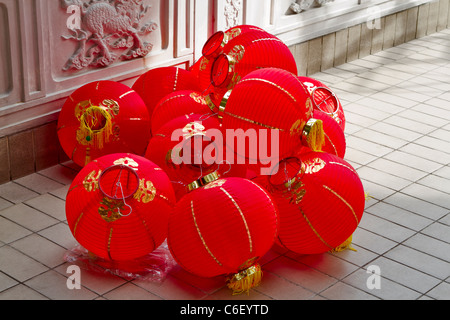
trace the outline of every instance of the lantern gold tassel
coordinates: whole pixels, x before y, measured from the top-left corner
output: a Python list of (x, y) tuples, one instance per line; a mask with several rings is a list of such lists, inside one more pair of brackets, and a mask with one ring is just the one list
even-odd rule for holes
[(263, 272), (259, 264), (256, 264), (234, 275), (228, 279), (227, 284), (228, 288), (232, 290), (234, 295), (245, 293), (249, 294), (249, 290), (259, 285), (262, 279)]
[(81, 115), (80, 120), (80, 128), (78, 132), (78, 135), (82, 134), (84, 137), (87, 143), (92, 143), (96, 148), (101, 149), (103, 148), (105, 143), (110, 141), (110, 138), (113, 133), (112, 117), (110, 113), (103, 108), (96, 106), (92, 106), (86, 110), (84, 114)]
[(310, 148), (313, 151), (322, 151), (322, 148), (325, 143), (325, 135), (322, 121), (317, 119), (310, 119), (305, 126), (303, 130), (302, 136), (302, 140), (303, 144)]
[(352, 236), (350, 236), (346, 241), (337, 247), (331, 250), (331, 252), (341, 252), (348, 249), (356, 252), (357, 250), (355, 249), (351, 246), (352, 242)]

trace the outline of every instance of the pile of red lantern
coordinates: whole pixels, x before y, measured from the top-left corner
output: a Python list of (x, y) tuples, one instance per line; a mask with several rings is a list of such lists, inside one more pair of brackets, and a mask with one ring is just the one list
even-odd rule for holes
[(161, 67), (150, 70), (140, 76), (131, 88), (113, 81), (100, 81), (87, 84), (74, 92), (62, 107), (58, 124), (58, 133), (61, 145), (69, 157), (82, 168), (68, 191), (66, 203), (67, 220), (73, 235), (91, 254), (112, 263), (132, 261), (151, 253), (166, 240), (173, 259), (188, 272), (203, 277), (228, 276), (227, 284), (236, 293), (247, 292), (261, 281), (262, 271), (258, 261), (276, 244), (299, 254), (316, 254), (339, 251), (350, 247), (352, 237), (364, 212), (365, 194), (357, 172), (344, 158), (346, 149), (344, 111), (340, 101), (330, 88), (313, 78), (298, 76), (295, 60), (289, 48), (278, 38), (255, 26), (244, 25), (214, 34), (205, 44), (202, 57), (188, 70), (175, 67)]

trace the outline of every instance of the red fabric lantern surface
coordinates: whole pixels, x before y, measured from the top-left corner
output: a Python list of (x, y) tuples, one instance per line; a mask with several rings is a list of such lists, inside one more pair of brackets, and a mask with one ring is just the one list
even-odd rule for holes
[(152, 131), (156, 132), (169, 121), (181, 116), (193, 114), (206, 115), (212, 114), (210, 109), (209, 109), (203, 96), (196, 91), (190, 90), (181, 90), (169, 94), (160, 100), (154, 110), (151, 120)]
[(184, 90), (188, 90), (201, 91), (196, 76), (189, 71), (176, 67), (161, 67), (159, 68), (151, 69), (140, 76), (133, 85), (132, 88), (142, 97), (147, 107), (150, 117), (152, 117), (153, 111), (159, 101), (167, 95), (174, 92)]
[(278, 38), (265, 32), (252, 31), (244, 33), (228, 42), (223, 48), (223, 53), (216, 57), (211, 68), (211, 79), (213, 86), (208, 96), (215, 103), (221, 100), (225, 93), (229, 90), (233, 89), (240, 80), (248, 74), (253, 71), (264, 68), (277, 68), (282, 69), (297, 75), (297, 65), (290, 49)]
[(229, 281), (228, 285), (236, 293), (246, 292), (260, 281), (261, 273), (257, 262), (272, 246), (277, 233), (278, 222), (277, 209), (268, 193), (258, 185), (249, 180), (234, 177), (217, 179), (218, 175), (210, 174), (197, 183), (191, 192), (187, 193), (176, 205), (169, 219), (168, 245), (173, 257), (181, 267), (193, 274), (203, 277), (213, 277), (221, 275), (234, 275)]
[(189, 70), (198, 78), (201, 89), (204, 94), (212, 89), (211, 78), (211, 69), (215, 59), (218, 55), (223, 53), (223, 49), (226, 44), (236, 38), (239, 38), (242, 34), (249, 33), (253, 33), (264, 34), (264, 37), (274, 37), (259, 27), (249, 25), (240, 25), (229, 29), (224, 32), (221, 31), (217, 32), (210, 37), (204, 45), (202, 52), (202, 56)]
[[(336, 121), (328, 115), (323, 112), (318, 110), (314, 110), (313, 114), (313, 118), (321, 120), (323, 123), (323, 128), (324, 132), (325, 140), (321, 151), (332, 154), (344, 159), (346, 151), (346, 138), (344, 133), (342, 129)], [(312, 151), (307, 147), (302, 147), (298, 154), (306, 153)]]
[[(252, 72), (243, 78), (229, 94), (229, 98), (216, 109), (222, 121), (223, 129), (240, 130), (244, 132), (253, 131), (258, 135), (258, 142), (261, 147), (262, 133), (266, 133), (267, 143), (262, 144), (267, 147), (266, 152), (259, 152), (259, 160), (264, 161), (271, 159), (279, 160), (294, 154), (303, 145), (307, 145), (313, 150), (320, 150), (324, 141), (322, 121), (312, 119), (313, 109), (309, 93), (295, 75), (285, 70), (273, 68), (266, 68)], [(238, 154), (251, 159), (248, 145), (244, 155)], [(272, 131), (278, 132), (279, 139), (271, 138)], [(272, 154), (271, 150), (279, 151)]]
[(357, 173), (351, 165), (344, 160), (336, 156), (321, 152), (309, 152), (302, 155), (298, 158), (289, 158), (281, 161), (278, 172), (270, 177), (260, 177), (256, 180), (268, 189), (279, 209), (280, 229), (278, 236), (279, 243), (291, 251), (301, 254), (318, 254), (330, 251), (337, 251), (349, 248), (352, 236), (360, 222), (364, 211), (365, 201), (365, 195), (362, 183)]
[[(216, 140), (214, 134), (219, 132), (220, 123), (216, 117), (207, 116), (195, 114), (191, 114), (173, 119), (160, 128), (155, 134), (150, 141), (146, 152), (145, 157), (160, 166), (168, 175), (173, 184), (173, 186), (178, 200), (188, 191), (186, 189), (187, 185), (205, 175), (211, 173), (216, 170), (220, 170), (221, 174), (227, 176), (245, 176), (246, 172), (246, 166), (230, 165), (224, 161), (226, 155), (222, 155), (223, 151), (223, 142)], [(212, 159), (205, 159), (209, 156)]]
[(122, 153), (126, 152), (143, 155), (150, 138), (150, 118), (144, 102), (136, 92), (124, 84), (111, 81), (100, 81), (87, 84), (79, 88), (68, 97), (61, 110), (58, 121), (58, 137), (61, 145), (66, 154), (78, 165), (84, 166), (92, 160), (104, 155), (114, 153)]
[(175, 202), (175, 195), (169, 179), (163, 170), (150, 161), (142, 157), (131, 154), (111, 154), (99, 158), (91, 162), (81, 170), (72, 183), (66, 196), (66, 216), (69, 227), (76, 240), (85, 248), (99, 257), (112, 261), (125, 261), (139, 258), (151, 252), (160, 246), (167, 237), (167, 227), (169, 213)]
[(314, 108), (316, 110), (322, 111), (332, 117), (340, 126), (345, 133), (345, 123), (346, 123), (344, 111), (341, 102), (328, 86), (317, 80), (309, 77), (298, 77), (308, 89), (311, 95)]

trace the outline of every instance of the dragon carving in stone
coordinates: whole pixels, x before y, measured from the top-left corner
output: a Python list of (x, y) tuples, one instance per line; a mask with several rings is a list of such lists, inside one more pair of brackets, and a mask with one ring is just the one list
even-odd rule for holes
[(157, 24), (151, 21), (144, 24), (141, 21), (150, 7), (143, 4), (143, 0), (61, 0), (63, 7), (75, 16), (67, 22), (67, 26), (73, 33), (69, 36), (61, 36), (67, 40), (71, 39), (78, 41), (78, 47), (74, 53), (69, 59), (63, 69), (67, 70), (74, 69), (79, 70), (89, 67), (106, 67), (112, 64), (119, 58), (115, 51), (120, 50), (127, 51), (119, 56), (123, 61), (146, 56), (152, 49), (153, 45), (143, 41), (141, 37), (154, 31), (158, 28)]

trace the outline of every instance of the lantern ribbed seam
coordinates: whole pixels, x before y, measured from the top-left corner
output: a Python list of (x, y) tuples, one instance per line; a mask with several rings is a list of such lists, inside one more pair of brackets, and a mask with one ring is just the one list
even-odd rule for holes
[(210, 255), (216, 262), (218, 264), (222, 267), (222, 263), (216, 258), (207, 245), (205, 240), (204, 239), (197, 223), (195, 214), (194, 209), (193, 201), (191, 201), (191, 211), (194, 223), (197, 230), (197, 232), (205, 248)]
[(345, 204), (351, 211), (356, 221), (357, 225), (359, 224), (359, 221), (355, 212), (352, 206), (341, 196), (336, 192), (327, 186), (325, 185), (323, 185), (323, 188), (329, 191), (333, 194)]
[(298, 102), (297, 101), (293, 95), (285, 89), (275, 83), (264, 79), (256, 78), (249, 78), (241, 80), (241, 83), (249, 81), (259, 81), (270, 84), (271, 85), (277, 88), (288, 95), (294, 102)]
[(221, 186), (220, 190), (225, 193), (232, 202), (237, 209), (240, 214), (246, 229), (248, 237), (250, 250), (250, 254), (253, 250), (253, 246), (252, 239), (248, 225), (244, 215), (241, 209), (233, 197), (222, 187)]

